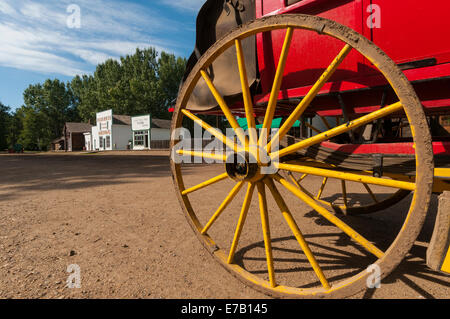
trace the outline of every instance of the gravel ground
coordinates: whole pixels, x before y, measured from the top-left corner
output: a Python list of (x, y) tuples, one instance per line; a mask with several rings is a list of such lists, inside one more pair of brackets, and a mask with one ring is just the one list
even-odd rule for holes
[[(202, 247), (187, 223), (174, 192), (167, 151), (133, 152), (119, 152), (92, 154), (72, 154), (0, 155), (0, 283), (0, 298), (266, 298), (266, 296), (242, 284), (216, 263)], [(427, 269), (424, 261), (438, 203), (434, 196), (425, 226), (409, 255), (392, 274), (383, 280), (381, 288), (360, 293), (353, 298), (449, 298), (450, 277)], [(366, 255), (331, 226), (323, 223), (316, 213), (309, 210), (298, 218), (308, 241), (320, 250), (319, 256), (338, 257), (337, 267), (329, 266), (325, 271), (328, 278), (338, 277)], [(407, 200), (387, 210), (367, 216), (347, 219), (358, 229), (371, 225), (370, 239), (383, 245), (386, 240), (382, 229), (400, 228), (400, 213), (393, 218), (391, 213), (407, 206)], [(245, 228), (250, 235), (243, 239), (237, 255), (245, 266), (264, 275), (264, 260), (258, 257), (263, 249), (262, 238), (257, 222), (250, 219)], [(280, 270), (280, 281), (289, 280), (298, 268), (299, 260), (291, 257), (298, 250), (289, 248), (295, 243), (290, 235), (283, 234), (281, 227), (273, 232), (276, 262), (276, 269)], [(217, 184), (213, 197), (194, 193), (192, 201), (198, 203), (198, 209), (207, 217), (230, 189), (230, 183)], [(212, 166), (200, 169), (192, 166), (185, 169), (186, 180), (193, 185), (221, 172), (222, 167)], [(70, 265), (79, 265), (81, 288), (66, 288)], [(227, 244), (229, 234), (235, 232), (218, 223), (211, 231)], [(302, 204), (286, 195), (288, 205), (304, 212)], [(303, 182), (313, 188), (320, 184), (321, 180), (312, 178)], [(335, 186), (329, 184), (324, 199), (336, 192)], [(324, 244), (331, 241), (338, 244), (339, 249), (333, 251)], [(228, 210), (238, 209), (242, 199), (236, 199)], [(322, 235), (314, 237), (318, 226)], [(271, 216), (271, 225), (279, 221)], [(223, 216), (224, 222), (233, 215)], [(251, 207), (256, 208), (255, 197)], [(275, 204), (269, 202), (269, 210)]]

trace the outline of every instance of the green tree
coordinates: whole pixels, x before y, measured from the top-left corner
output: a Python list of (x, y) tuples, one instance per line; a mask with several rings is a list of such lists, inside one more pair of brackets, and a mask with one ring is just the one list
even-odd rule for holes
[(0, 102), (0, 151), (8, 148), (8, 133), (11, 121), (10, 107), (6, 106)]
[(123, 79), (122, 77), (123, 92), (128, 96), (127, 103), (127, 107), (124, 114), (133, 115), (146, 113), (159, 114), (160, 112), (158, 107), (161, 103), (162, 93), (159, 87), (158, 78), (158, 68), (157, 53), (155, 49), (152, 48), (144, 50), (137, 49), (134, 55), (129, 55), (125, 57), (121, 58), (121, 65), (123, 69)]
[(35, 151), (40, 150), (46, 150), (52, 139), (51, 134), (50, 126), (48, 121), (48, 117), (43, 113), (32, 107), (28, 106), (22, 106), (23, 117), (22, 122), (22, 130), (19, 137), (19, 143), (23, 145), (26, 150), (31, 150)]
[(31, 85), (25, 90), (23, 95), (25, 104), (22, 108), (23, 116), (22, 124), (23, 128), (19, 139), (26, 149), (38, 150), (46, 150), (51, 141), (56, 138), (61, 136), (64, 123), (70, 121), (79, 121), (72, 89), (58, 79), (52, 80), (48, 79), (42, 84)]
[(95, 119), (95, 114), (99, 109), (99, 105), (95, 80), (94, 76), (88, 75), (84, 75), (81, 77), (77, 75), (72, 80), (69, 85), (70, 89), (73, 93), (74, 99), (74, 103), (77, 107), (76, 109), (81, 120), (87, 122), (91, 120), (93, 124)]
[(176, 58), (173, 54), (168, 54), (164, 52), (161, 52), (161, 56), (158, 63), (159, 85), (163, 95), (162, 104), (163, 110), (165, 115), (167, 116), (167, 109), (171, 106), (173, 106), (178, 93), (180, 83), (184, 74), (186, 65), (186, 59), (180, 57)]
[(120, 62), (110, 59), (98, 65), (93, 76), (77, 76), (70, 82), (70, 87), (73, 92), (80, 116), (84, 121), (95, 120), (95, 112), (112, 109), (114, 113), (119, 114), (134, 115), (148, 113), (160, 118), (169, 118), (168, 108), (176, 97), (178, 92), (178, 87), (184, 73), (186, 61), (184, 58), (177, 58), (172, 54), (161, 52), (160, 58), (154, 47), (143, 50), (137, 48), (135, 53), (121, 58)]
[(23, 108), (19, 108), (12, 114), (8, 133), (8, 145), (11, 147), (19, 143), (19, 138), (23, 129), (24, 115)]

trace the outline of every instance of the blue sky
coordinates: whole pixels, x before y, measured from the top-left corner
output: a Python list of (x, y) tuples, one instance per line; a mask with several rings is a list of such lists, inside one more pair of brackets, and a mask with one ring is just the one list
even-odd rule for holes
[[(121, 56), (133, 53), (136, 48), (154, 47), (159, 51), (163, 50), (179, 56), (188, 57), (192, 51), (195, 40), (195, 21), (197, 13), (206, 0), (135, 0), (131, 1), (115, 0), (0, 0), (0, 101), (14, 109), (23, 105), (22, 94), (27, 85), (42, 82), (49, 78), (57, 78), (64, 81), (68, 81), (78, 74), (92, 74), (97, 64), (109, 58), (117, 59)], [(72, 5), (77, 6), (80, 10), (80, 28), (71, 26), (72, 17), (77, 17)]]

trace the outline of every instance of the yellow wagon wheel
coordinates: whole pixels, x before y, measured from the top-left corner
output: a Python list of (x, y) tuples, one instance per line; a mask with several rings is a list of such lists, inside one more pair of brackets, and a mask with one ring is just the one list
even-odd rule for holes
[[(231, 32), (213, 45), (200, 59), (189, 75), (180, 91), (173, 118), (172, 128), (173, 132), (182, 126), (184, 116), (189, 118), (226, 145), (230, 151), (226, 153), (210, 153), (197, 150), (185, 150), (178, 148), (181, 138), (174, 136), (171, 142), (172, 155), (171, 164), (176, 191), (189, 223), (199, 239), (217, 261), (239, 279), (259, 290), (271, 295), (293, 297), (341, 297), (350, 295), (366, 288), (371, 273), (366, 270), (372, 265), (378, 266), (380, 278), (384, 278), (397, 266), (410, 249), (421, 229), (430, 200), (433, 177), (433, 158), (428, 127), (421, 104), (407, 79), (391, 59), (370, 41), (347, 27), (323, 18), (305, 15), (285, 15), (270, 17), (254, 21)], [(374, 64), (384, 76), (397, 94), (398, 102), (283, 149), (272, 151), (272, 142), (263, 131), (258, 140), (254, 133), (249, 136), (250, 145), (240, 146), (201, 120), (189, 110), (189, 98), (200, 79), (206, 83), (216, 99), (217, 103), (241, 142), (245, 142), (246, 138), (237, 123), (235, 117), (208, 74), (208, 67), (227, 50), (235, 50), (238, 62), (246, 114), (250, 128), (254, 127), (253, 108), (247, 81), (241, 43), (244, 39), (260, 33), (286, 29), (286, 37), (265, 115), (263, 127), (269, 128), (276, 111), (277, 101), (293, 31), (299, 29), (318, 32), (323, 35), (325, 41), (330, 37), (342, 41), (343, 49), (326, 70), (307, 95), (293, 111), (276, 135), (281, 138), (301, 115), (324, 84), (351, 50), (356, 50)], [(388, 179), (324, 168), (317, 168), (281, 162), (285, 156), (396, 112), (406, 112), (413, 135), (416, 153), (416, 175), (409, 181)], [(277, 172), (262, 174), (267, 166), (260, 159), (265, 155), (272, 159), (271, 163), (280, 171), (288, 171), (368, 184), (390, 187), (412, 191), (413, 197), (402, 227), (388, 246), (382, 249), (365, 237), (365, 229), (355, 229), (343, 219), (335, 215)], [(332, 240), (325, 245), (312, 245), (315, 234), (302, 234), (302, 224), (296, 221), (303, 212), (290, 211), (288, 197), (298, 200), (327, 220), (340, 233), (344, 234), (364, 255), (357, 258), (361, 265), (345, 274), (329, 277), (326, 265), (330, 262), (329, 255), (316, 253), (319, 247), (337, 251)], [(275, 220), (280, 215), (287, 225), (298, 245), (311, 270), (301, 267), (300, 277), (308, 272), (314, 275), (310, 283), (298, 284), (278, 280), (281, 275), (280, 260), (274, 256), (274, 245), (279, 243), (280, 238), (274, 239), (270, 235), (283, 227), (269, 222)], [(250, 217), (250, 209), (255, 205), (252, 200), (253, 194), (258, 206), (266, 266), (264, 272), (249, 270), (243, 262), (237, 258), (239, 241), (246, 233), (243, 227)], [(221, 174), (195, 185), (187, 187), (196, 168), (200, 174), (207, 171), (204, 165), (189, 165), (186, 171), (176, 158), (181, 155), (199, 157), (204, 161), (217, 160), (229, 163), (223, 166)], [(208, 191), (226, 181), (235, 183), (228, 194), (210, 211), (207, 219), (200, 218), (198, 214), (207, 203), (218, 198)], [(246, 191), (239, 209), (230, 214), (234, 219), (228, 226), (221, 225), (227, 214), (222, 214), (244, 187)], [(230, 236), (230, 246), (221, 247), (212, 235), (218, 226)], [(259, 155), (255, 164), (254, 152), (256, 143), (268, 153)], [(194, 203), (191, 196), (204, 192)], [(277, 204), (270, 206), (272, 199)]]

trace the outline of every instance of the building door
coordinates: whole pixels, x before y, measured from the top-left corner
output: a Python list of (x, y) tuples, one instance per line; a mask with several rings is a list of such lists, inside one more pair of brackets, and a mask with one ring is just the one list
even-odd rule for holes
[(145, 148), (148, 149), (149, 149), (149, 135), (147, 131), (144, 138), (145, 144)]
[(110, 137), (109, 135), (105, 137), (105, 149), (109, 149), (107, 150), (111, 149), (111, 135)]

